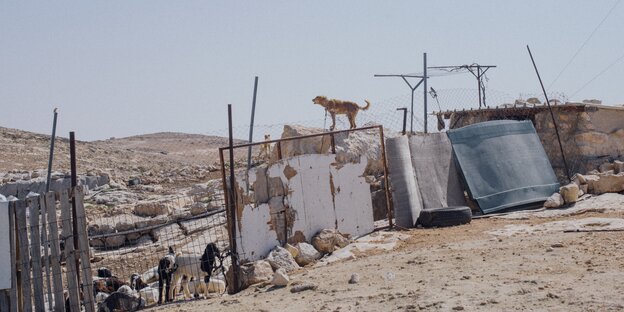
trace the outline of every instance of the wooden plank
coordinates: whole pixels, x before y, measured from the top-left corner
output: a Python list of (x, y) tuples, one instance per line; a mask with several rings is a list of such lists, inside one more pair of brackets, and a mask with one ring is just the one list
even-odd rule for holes
[[(82, 186), (76, 186), (74, 189), (74, 199), (76, 212), (78, 240), (80, 255), (82, 286), (83, 294), (93, 294), (93, 287), (92, 274), (90, 264), (90, 248), (88, 240), (86, 217), (83, 200), (84, 198), (84, 190)], [(94, 298), (90, 295), (85, 295), (83, 303), (85, 307), (86, 312), (95, 312)]]
[(51, 256), (50, 261), (52, 272), (52, 284), (54, 300), (54, 311), (65, 311), (64, 302), (62, 277), (61, 264), (60, 249), (57, 218), (56, 217), (56, 206), (55, 193), (51, 191), (46, 194), (45, 198), (47, 214), (47, 221), (49, 229), (49, 239)]
[(13, 255), (11, 258), (11, 282), (10, 305), (10, 312), (17, 312), (18, 303), (17, 286), (17, 254), (18, 256), (16, 245), (16, 234), (17, 232), (15, 220), (15, 201), (9, 203), (9, 213), (10, 235), (10, 241), (11, 255)]
[(76, 257), (75, 253), (73, 236), (71, 206), (69, 200), (68, 190), (63, 190), (60, 197), (61, 201), (60, 205), (61, 207), (61, 216), (63, 231), (63, 237), (61, 238), (64, 242), (66, 258), (67, 289), (69, 293), (70, 311), (73, 312), (80, 312), (79, 292), (78, 283), (76, 274), (77, 270), (75, 261)]
[(26, 221), (26, 206), (25, 201), (18, 201), (16, 207), (16, 220), (18, 235), (19, 256), (18, 261), (20, 269), (20, 277), (21, 281), (19, 287), (21, 288), (22, 300), (21, 304), (22, 306), (22, 311), (27, 312), (32, 312), (32, 298), (30, 270), (30, 262), (28, 234), (28, 229)]
[(33, 294), (34, 304), (34, 311), (41, 312), (45, 312), (42, 265), (41, 260), (41, 236), (39, 228), (40, 214), (40, 196), (38, 195), (27, 198), (29, 209), (30, 233), (30, 246), (32, 273)]
[(43, 271), (45, 274), (45, 288), (47, 296), (47, 310), (52, 310), (53, 306), (53, 301), (51, 284), (50, 267), (49, 236), (48, 238), (47, 228), (48, 228), (46, 215), (47, 207), (46, 208), (45, 194), (40, 195), (40, 213), (41, 217), (40, 222), (41, 237), (44, 253), (42, 265), (43, 265)]
[(0, 290), (0, 311), (9, 311), (10, 303), (10, 297), (9, 290)]

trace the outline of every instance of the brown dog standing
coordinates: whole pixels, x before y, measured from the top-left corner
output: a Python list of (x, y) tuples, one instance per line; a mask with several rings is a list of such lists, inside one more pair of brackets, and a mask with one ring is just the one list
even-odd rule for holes
[(356, 103), (349, 101), (345, 101), (334, 99), (329, 99), (324, 96), (317, 96), (312, 100), (314, 104), (322, 105), (330, 114), (332, 118), (332, 125), (330, 129), (334, 131), (336, 124), (336, 114), (342, 114), (347, 115), (350, 125), (350, 129), (356, 128), (355, 118), (359, 110), (367, 110), (371, 103), (367, 100), (365, 100), (367, 106), (361, 107)]

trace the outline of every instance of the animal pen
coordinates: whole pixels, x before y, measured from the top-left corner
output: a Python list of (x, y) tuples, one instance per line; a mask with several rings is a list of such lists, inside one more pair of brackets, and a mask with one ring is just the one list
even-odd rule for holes
[[(392, 226), (392, 209), (387, 181), (388, 177), (383, 127), (379, 125), (346, 130), (306, 134), (294, 133), (292, 137), (220, 148), (224, 189), (230, 224), (230, 243), (241, 264), (264, 258), (274, 247), (308, 241), (321, 229), (334, 229), (353, 237), (365, 235), (381, 226)], [(243, 163), (226, 164), (223, 153), (230, 151), (230, 159), (235, 159), (235, 153), (246, 153), (249, 148), (261, 145), (270, 150), (263, 162), (250, 166)], [(285, 132), (296, 130), (285, 127)], [(226, 175), (226, 166), (231, 171)]]

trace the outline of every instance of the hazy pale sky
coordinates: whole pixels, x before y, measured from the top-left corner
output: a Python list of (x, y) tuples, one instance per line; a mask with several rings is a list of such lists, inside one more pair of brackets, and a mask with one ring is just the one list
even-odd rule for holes
[[(325, 113), (310, 100), (319, 94), (362, 102), (364, 98), (374, 102), (410, 93), (401, 80), (373, 78), (373, 74), (422, 72), (422, 52), (428, 52), (428, 65), (493, 64), (499, 66), (488, 73), (488, 89), (516, 95), (541, 92), (526, 49), (530, 45), (546, 85), (550, 84), (591, 34), (591, 38), (550, 90), (565, 93), (571, 100), (602, 99), (604, 104), (623, 104), (624, 98), (622, 88), (624, 68), (624, 6), (616, 0), (594, 1), (195, 1), (4, 1), (0, 3), (0, 126), (50, 133), (53, 107), (60, 108), (58, 133), (63, 136), (73, 129), (79, 139), (90, 140), (166, 131), (227, 134), (227, 103), (234, 104), (235, 125), (248, 125), (254, 76), (260, 76), (256, 120), (257, 124), (278, 124), (301, 120), (322, 119)], [(475, 88), (475, 78), (467, 74), (430, 79), (429, 85), (439, 89)], [(603, 73), (581, 90), (586, 83), (606, 69)], [(609, 17), (596, 29), (609, 11)]]

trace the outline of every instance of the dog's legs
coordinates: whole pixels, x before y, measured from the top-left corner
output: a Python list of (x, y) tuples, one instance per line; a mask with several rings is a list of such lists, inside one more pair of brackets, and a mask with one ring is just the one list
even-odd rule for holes
[(169, 292), (168, 292), (173, 300), (175, 300), (176, 296), (176, 289), (178, 284), (179, 284), (182, 277), (182, 275), (178, 273), (177, 274), (177, 271), (172, 274), (173, 276), (172, 278), (170, 274), (170, 281), (172, 284), (172, 286)]
[(348, 117), (350, 125), (350, 129), (352, 129), (356, 128), (355, 119), (355, 114), (348, 114)]
[(332, 132), (335, 128), (336, 124), (336, 114), (332, 112), (330, 112), (332, 120), (332, 127), (331, 125), (330, 129)]
[(189, 286), (190, 277), (189, 277), (185, 279), (183, 277), (181, 287), (184, 287), (183, 294), (184, 294), (184, 298), (187, 299), (192, 298), (192, 294), (190, 293)]
[[(203, 290), (205, 299), (206, 298), (208, 298), (209, 292), (209, 288), (210, 282), (211, 272), (209, 272), (209, 276), (208, 274), (204, 279), (203, 283), (204, 288)], [(212, 269), (211, 270), (212, 272)]]

